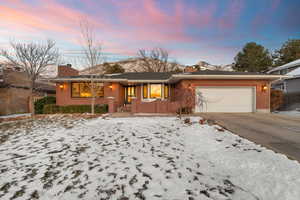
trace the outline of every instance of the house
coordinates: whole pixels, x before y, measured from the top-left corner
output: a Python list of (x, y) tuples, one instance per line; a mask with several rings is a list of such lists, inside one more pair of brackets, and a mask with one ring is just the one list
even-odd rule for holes
[(300, 59), (298, 59), (296, 60), (281, 66), (276, 67), (272, 69), (267, 72), (269, 74), (278, 74), (283, 75), (287, 74), (292, 71), (300, 67)]
[(275, 68), (269, 71), (268, 73), (273, 74), (281, 74), (289, 76), (283, 79), (280, 79), (273, 82), (271, 87), (274, 89), (282, 90), (284, 94), (285, 97), (283, 109), (293, 110), (299, 108), (300, 108), (300, 59), (294, 61), (281, 66)]
[[(194, 92), (190, 93), (197, 100), (193, 108), (194, 112), (270, 112), (270, 82), (283, 77), (282, 75), (276, 75), (240, 72), (218, 71), (204, 70), (206, 71), (186, 72), (182, 73), (160, 72), (130, 72), (118, 74), (98, 75), (93, 75), (94, 79), (97, 83), (96, 104), (109, 104), (109, 112), (115, 112), (123, 110), (131, 111), (133, 113), (175, 113), (181, 106), (181, 102), (177, 99), (188, 98), (184, 90), (190, 90)], [(56, 101), (58, 106), (89, 104), (91, 103), (91, 92), (89, 88), (91, 75), (81, 75), (69, 65), (58, 66), (58, 76), (52, 80), (56, 85)]]
[[(0, 115), (4, 115), (20, 113), (29, 113), (29, 98), (30, 94), (29, 87), (29, 81), (27, 77), (25, 72), (23, 72), (19, 69), (14, 68), (10, 67), (1, 67), (0, 76)], [(42, 81), (38, 81), (35, 88), (34, 98), (38, 99), (44, 96), (55, 95), (55, 86), (51, 83)]]

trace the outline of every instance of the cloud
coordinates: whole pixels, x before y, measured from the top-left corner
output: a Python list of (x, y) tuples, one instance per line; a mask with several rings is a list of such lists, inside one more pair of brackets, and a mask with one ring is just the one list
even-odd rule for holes
[(225, 14), (219, 21), (219, 28), (223, 30), (227, 30), (234, 29), (237, 22), (239, 21), (241, 13), (244, 7), (244, 1), (242, 0), (231, 0), (227, 9), (225, 12)]

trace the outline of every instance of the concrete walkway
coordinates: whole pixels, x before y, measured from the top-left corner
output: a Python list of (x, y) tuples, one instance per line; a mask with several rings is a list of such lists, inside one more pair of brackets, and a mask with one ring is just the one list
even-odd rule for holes
[(248, 139), (256, 143), (264, 146), (277, 152), (282, 153), (292, 159), (298, 160), (300, 163), (300, 117), (287, 116), (276, 114), (257, 114), (259, 113), (251, 114), (231, 114), (215, 113), (213, 114), (209, 113), (201, 114), (203, 118), (215, 120), (219, 124), (227, 129), (240, 136)]

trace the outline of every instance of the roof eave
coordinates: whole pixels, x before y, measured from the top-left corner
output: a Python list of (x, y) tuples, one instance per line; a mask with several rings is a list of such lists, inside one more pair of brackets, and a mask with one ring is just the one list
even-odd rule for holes
[[(89, 78), (55, 78), (57, 79), (52, 79), (51, 82), (73, 82), (80, 81), (84, 82), (82, 81), (88, 82), (92, 80)], [(123, 82), (128, 80), (126, 79), (98, 79), (97, 78), (93, 79), (94, 81), (109, 82)]]
[(173, 75), (173, 77), (178, 78), (198, 79), (255, 79), (272, 80), (281, 79), (285, 78), (289, 78), (291, 76), (281, 75), (181, 75), (177, 74), (179, 75)]

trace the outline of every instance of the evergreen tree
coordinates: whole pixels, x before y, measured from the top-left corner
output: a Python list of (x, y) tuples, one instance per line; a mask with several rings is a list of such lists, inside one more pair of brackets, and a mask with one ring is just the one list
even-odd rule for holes
[(272, 64), (272, 58), (268, 50), (261, 45), (257, 44), (254, 42), (250, 42), (245, 45), (242, 50), (236, 55), (234, 64), (233, 69), (237, 71), (250, 72), (262, 72), (268, 69)]
[(289, 39), (289, 40), (285, 42), (279, 50), (276, 50), (274, 54), (273, 55), (274, 61), (274, 65), (276, 66), (283, 65), (287, 63), (291, 62), (297, 59), (300, 59), (300, 39)]

